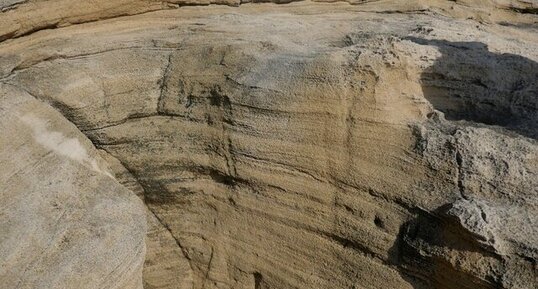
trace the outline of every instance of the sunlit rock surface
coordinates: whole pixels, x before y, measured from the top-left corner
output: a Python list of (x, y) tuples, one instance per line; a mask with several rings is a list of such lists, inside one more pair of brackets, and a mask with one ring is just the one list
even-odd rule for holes
[(0, 1), (0, 189), (0, 283), (6, 288), (444, 288), (537, 288), (538, 252), (538, 21), (536, 1), (356, 1), (329, 3), (303, 2), (284, 4), (229, 1), (15, 1)]

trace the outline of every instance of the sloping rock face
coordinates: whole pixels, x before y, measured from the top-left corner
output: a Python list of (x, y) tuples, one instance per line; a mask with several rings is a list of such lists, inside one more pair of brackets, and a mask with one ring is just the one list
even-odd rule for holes
[(144, 236), (146, 232), (143, 203), (113, 178), (105, 162), (98, 155), (92, 144), (77, 128), (51, 107), (37, 100), (26, 92), (11, 85), (1, 84), (2, 113), (0, 125), (2, 130), (0, 160), (2, 209), (0, 225), (0, 279), (4, 288), (141, 288), (141, 276), (145, 249)]
[(215, 1), (216, 5), (192, 7), (185, 4), (209, 4), (214, 2), (98, 1), (80, 3), (69, 0), (31, 1), (0, 1), (0, 95), (2, 220), (0, 224), (0, 281), (7, 288), (435, 288), (534, 288), (538, 287), (538, 31), (535, 1), (358, 1), (342, 3), (297, 2), (285, 5)]

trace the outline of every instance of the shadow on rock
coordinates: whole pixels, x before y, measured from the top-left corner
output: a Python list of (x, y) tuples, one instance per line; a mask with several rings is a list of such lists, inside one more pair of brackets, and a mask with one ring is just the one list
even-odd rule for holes
[(491, 53), (486, 45), (479, 42), (451, 42), (443, 40), (429, 40), (413, 37), (405, 38), (420, 45), (436, 46), (442, 55), (434, 64), (422, 73), (421, 80), (424, 95), (436, 109), (443, 112), (448, 120), (463, 120), (490, 125), (501, 126), (524, 136), (537, 139), (538, 135), (537, 127), (538, 123), (538, 63), (519, 55)]
[(397, 266), (402, 277), (417, 289), (483, 289), (504, 288), (495, 273), (490, 269), (501, 265), (502, 260), (495, 254), (494, 250), (480, 243), (479, 237), (468, 231), (459, 223), (458, 219), (448, 214), (453, 204), (448, 204), (430, 212), (420, 209), (416, 209), (416, 218), (401, 226), (397, 240), (390, 251), (390, 261)]

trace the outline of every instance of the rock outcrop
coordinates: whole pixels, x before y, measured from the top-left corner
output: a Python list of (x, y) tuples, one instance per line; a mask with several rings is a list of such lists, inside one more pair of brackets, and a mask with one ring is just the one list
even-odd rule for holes
[(144, 237), (146, 230), (143, 205), (139, 199), (115, 180), (91, 143), (76, 127), (55, 110), (15, 86), (2, 84), (0, 94), (2, 103), (0, 121), (2, 136), (0, 140), (1, 179), (2, 215), (0, 226), (0, 277), (3, 288), (142, 288), (141, 278), (145, 248)]
[(538, 32), (537, 1), (355, 1), (331, 3), (300, 2), (283, 5), (234, 1), (111, 1), (31, 0), (27, 1), (0, 1), (0, 148), (1, 169), (0, 280), (5, 288), (412, 288), (534, 288), (538, 286)]

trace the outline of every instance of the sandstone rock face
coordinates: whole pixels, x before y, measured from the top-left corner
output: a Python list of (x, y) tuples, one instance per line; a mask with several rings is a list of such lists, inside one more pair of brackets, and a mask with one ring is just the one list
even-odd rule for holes
[(435, 288), (538, 288), (538, 22), (536, 1), (355, 1), (331, 3), (300, 2), (283, 5), (229, 1), (135, 1), (0, 1), (0, 123), (1, 165), (0, 280), (5, 288)]
[(146, 231), (143, 207), (139, 199), (115, 180), (89, 140), (72, 124), (56, 111), (15, 86), (2, 84), (1, 95), (2, 104), (1, 127), (2, 131), (0, 159), (2, 164), (1, 175), (2, 216), (0, 224), (0, 258), (1, 262), (0, 273), (3, 288), (78, 288), (82, 284), (83, 288), (141, 288), (141, 275), (145, 251), (144, 236)]

